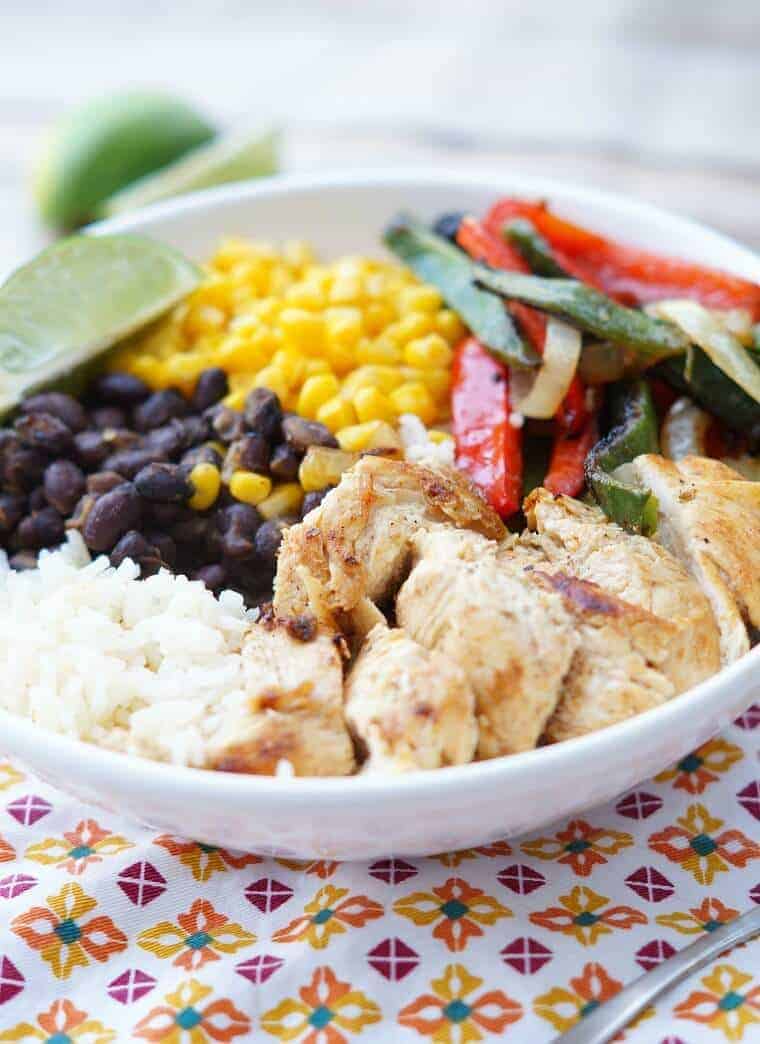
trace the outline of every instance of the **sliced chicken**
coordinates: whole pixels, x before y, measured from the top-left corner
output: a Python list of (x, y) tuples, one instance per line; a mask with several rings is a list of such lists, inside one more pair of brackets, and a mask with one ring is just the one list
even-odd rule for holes
[(744, 479), (738, 472), (718, 461), (700, 457), (686, 457), (676, 462), (656, 455), (642, 455), (633, 462), (635, 474), (642, 484), (652, 489), (659, 502), (658, 540), (687, 566), (708, 598), (719, 628), (723, 664), (732, 662), (748, 651), (751, 642), (747, 627), (760, 628), (760, 484)]
[(694, 666), (692, 641), (688, 630), (607, 593), (595, 584), (558, 572), (553, 574), (536, 569), (532, 573), (533, 583), (561, 596), (565, 607), (574, 619), (574, 631), (578, 644), (562, 686), (561, 699), (546, 728), (545, 739), (554, 742), (591, 732), (661, 704), (701, 680), (699, 669)]
[(668, 621), (691, 634), (693, 664), (697, 681), (716, 673), (720, 666), (719, 634), (709, 602), (697, 583), (676, 557), (660, 544), (645, 537), (630, 534), (608, 520), (601, 510), (565, 496), (556, 496), (539, 487), (526, 499), (524, 509), (531, 532), (523, 534), (520, 542), (541, 548), (554, 569), (596, 584), (605, 591)]
[(475, 531), (496, 540), (504, 534), (503, 524), (463, 475), (453, 471), (440, 471), (380, 457), (366, 456), (342, 476), (341, 482), (301, 523), (286, 530), (278, 560), (274, 605), (281, 617), (312, 613), (323, 626), (363, 634), (383, 619), (376, 605), (395, 592), (407, 572), (412, 536), (421, 529), (443, 522)]
[(370, 773), (397, 773), (417, 769), (431, 769), (472, 761), (476, 749), (478, 732), (475, 714), (475, 697), (462, 669), (441, 652), (427, 650), (398, 630), (380, 625), (371, 631), (347, 679), (345, 691), (346, 716), (350, 727), (368, 756), (362, 771)]
[(480, 535), (441, 528), (418, 534), (414, 541), (415, 566), (399, 592), (396, 603), (397, 622), (409, 636), (427, 648), (444, 654), (461, 666), (476, 696), (479, 733), (478, 756), (486, 758), (534, 748), (557, 705), (563, 681), (578, 643), (573, 616), (565, 608), (561, 594), (531, 582), (532, 559), (513, 562), (511, 567), (500, 559), (497, 546)]
[(287, 628), (276, 622), (253, 624), (243, 646), (246, 687), (236, 705), (223, 709), (218, 726), (208, 744), (210, 768), (241, 773), (273, 775), (281, 762), (288, 762), (298, 776), (334, 776), (351, 774), (355, 767), (353, 746), (343, 715), (343, 678), (341, 657), (332, 636), (320, 635), (310, 641), (299, 641), (293, 638)]

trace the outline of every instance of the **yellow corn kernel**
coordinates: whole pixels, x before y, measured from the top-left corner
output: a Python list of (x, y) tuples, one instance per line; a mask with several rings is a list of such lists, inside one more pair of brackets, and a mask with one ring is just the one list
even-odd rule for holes
[(184, 320), (182, 329), (185, 336), (191, 339), (207, 333), (217, 331), (223, 328), (226, 322), (226, 313), (213, 305), (201, 305), (190, 308)]
[(213, 505), (219, 495), (221, 484), (221, 477), (219, 469), (213, 464), (206, 462), (201, 462), (192, 469), (189, 475), (189, 480), (195, 490), (188, 503), (191, 508), (201, 511), (206, 510)]
[(161, 360), (149, 355), (138, 354), (134, 356), (128, 367), (129, 372), (143, 380), (153, 389), (158, 390), (165, 388), (170, 384), (165, 365)]
[(427, 425), (431, 424), (436, 418), (436, 406), (429, 390), (421, 381), (404, 383), (391, 393), (390, 398), (398, 414), (411, 413), (417, 416)]
[(325, 324), (325, 333), (328, 347), (339, 345), (352, 347), (356, 345), (362, 335), (363, 329), (363, 317), (360, 309), (348, 307), (334, 308), (330, 307), (324, 312)]
[(337, 374), (341, 376), (347, 374), (353, 370), (356, 364), (355, 350), (352, 346), (336, 344), (328, 347), (325, 352), (325, 357), (331, 369)]
[(351, 400), (358, 390), (363, 387), (375, 387), (387, 394), (403, 382), (403, 378), (397, 367), (382, 365), (364, 365), (353, 371), (345, 380), (342, 389), (342, 394)]
[(266, 520), (288, 516), (294, 516), (299, 514), (304, 495), (302, 487), (296, 482), (284, 483), (275, 487), (270, 494), (256, 505), (259, 514)]
[(350, 401), (338, 394), (327, 401), (317, 411), (316, 419), (327, 427), (333, 433), (356, 422), (356, 416), (354, 408)]
[(330, 374), (331, 370), (329, 362), (323, 358), (307, 358), (304, 367), (304, 381), (310, 377), (323, 374)]
[(222, 399), (222, 404), (233, 410), (243, 411), (248, 390), (245, 390), (239, 390), (230, 392), (229, 394)]
[(393, 366), (403, 361), (403, 350), (383, 335), (372, 340), (362, 339), (355, 349), (355, 362), (360, 366), (368, 364), (376, 364)]
[(438, 290), (431, 286), (423, 285), (406, 287), (402, 290), (399, 296), (399, 309), (402, 315), (416, 312), (429, 313), (435, 313), (442, 307), (442, 299)]
[(322, 316), (308, 311), (302, 308), (289, 307), (283, 309), (279, 315), (278, 324), (283, 334), (285, 343), (307, 354), (317, 354), (322, 348), (324, 333), (324, 326)]
[(302, 378), (303, 370), (306, 361), (304, 356), (293, 348), (286, 347), (278, 350), (273, 356), (271, 362), (272, 367), (281, 371), (286, 382), (291, 386), (298, 384)]
[(311, 419), (316, 418), (319, 408), (339, 393), (340, 386), (336, 377), (331, 374), (320, 374), (322, 375), (311, 376), (306, 379), (299, 394), (297, 405), (297, 412), (304, 417)]
[(255, 371), (263, 367), (271, 357), (273, 345), (270, 340), (269, 348), (266, 343), (268, 330), (262, 329), (248, 336), (241, 333), (236, 333), (224, 338), (215, 353), (215, 363), (229, 373), (240, 371)]
[(399, 449), (401, 444), (396, 431), (385, 421), (381, 420), (374, 420), (346, 427), (335, 433), (341, 450), (348, 452), (359, 452), (372, 449)]
[(282, 301), (272, 296), (267, 296), (251, 303), (250, 308), (251, 313), (255, 315), (265, 323), (272, 323), (277, 319), (282, 308)]
[(292, 240), (285, 243), (282, 251), (285, 262), (293, 269), (299, 271), (314, 263), (315, 257), (312, 248), (307, 242), (300, 240)]
[(440, 334), (433, 333), (424, 337), (411, 340), (406, 345), (404, 349), (405, 362), (410, 366), (419, 368), (446, 367), (450, 365), (453, 353), (447, 342)]
[(313, 492), (338, 483), (343, 472), (353, 465), (358, 458), (358, 454), (348, 453), (337, 449), (317, 446), (310, 446), (299, 467), (299, 482), (304, 492)]
[(396, 319), (396, 311), (390, 302), (384, 301), (372, 301), (364, 308), (364, 325), (368, 334), (374, 336), (380, 333), (392, 322)]
[(270, 365), (260, 370), (256, 376), (254, 383), (254, 387), (265, 387), (273, 391), (282, 402), (288, 397), (289, 391), (289, 385), (284, 375), (280, 369)]
[(320, 286), (313, 282), (304, 280), (290, 287), (286, 293), (286, 301), (296, 309), (312, 312), (317, 312), (323, 308), (326, 302), (324, 294)]
[(428, 434), (429, 441), (435, 444), (442, 444), (453, 440), (453, 436), (448, 432), (436, 429), (429, 429)]
[(440, 402), (447, 398), (451, 382), (451, 374), (450, 369), (437, 367), (423, 368), (405, 366), (398, 369), (404, 382), (411, 383), (421, 382), (426, 386), (436, 400)]
[(449, 309), (443, 309), (436, 315), (434, 324), (436, 332), (440, 333), (450, 345), (456, 344), (465, 335), (465, 327), (457, 314), (453, 311)]
[(365, 387), (359, 389), (354, 396), (352, 401), (360, 423), (375, 421), (394, 421), (396, 415), (393, 405), (388, 397), (375, 387)]
[(234, 498), (247, 504), (255, 506), (259, 504), (269, 496), (272, 486), (271, 480), (267, 477), (251, 471), (238, 470), (233, 473), (230, 479), (229, 486), (230, 492)]
[(410, 341), (424, 336), (432, 331), (434, 320), (431, 315), (420, 312), (414, 312), (404, 316), (387, 327), (384, 333), (386, 337), (390, 338), (393, 342), (402, 347)]

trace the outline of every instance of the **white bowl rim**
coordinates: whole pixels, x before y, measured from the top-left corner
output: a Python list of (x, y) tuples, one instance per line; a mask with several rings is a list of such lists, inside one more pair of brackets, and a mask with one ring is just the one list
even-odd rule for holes
[[(363, 798), (400, 797), (412, 792), (419, 796), (477, 789), (490, 781), (504, 783), (512, 772), (518, 774), (532, 766), (537, 772), (559, 773), (565, 763), (575, 764), (584, 757), (590, 765), (604, 751), (624, 750), (626, 737), (667, 727), (671, 720), (711, 702), (714, 690), (749, 678), (760, 665), (760, 645), (698, 685), (659, 706), (589, 734), (520, 753), (432, 770), (417, 770), (397, 775), (363, 775), (327, 777), (262, 776), (227, 773), (157, 761), (112, 750), (69, 736), (49, 731), (29, 720), (0, 709), (0, 738), (13, 732), (31, 745), (38, 739), (59, 756), (86, 758), (89, 775), (104, 771), (130, 772), (131, 784), (177, 792), (199, 788), (204, 797), (264, 800), (270, 795), (280, 803), (301, 805), (306, 800), (331, 806)], [(498, 191), (499, 183), (509, 183), (510, 190), (548, 196), (570, 192), (577, 202), (603, 206), (701, 235), (706, 241), (725, 246), (744, 257), (747, 267), (755, 269), (760, 279), (760, 260), (750, 249), (701, 223), (627, 196), (554, 179), (482, 168), (475, 172), (423, 167), (386, 167), (284, 174), (249, 182), (234, 183), (159, 202), (135, 212), (93, 224), (86, 229), (87, 234), (104, 235), (134, 231), (134, 225), (251, 198), (281, 196), (296, 190), (331, 189), (380, 186), (454, 185)]]

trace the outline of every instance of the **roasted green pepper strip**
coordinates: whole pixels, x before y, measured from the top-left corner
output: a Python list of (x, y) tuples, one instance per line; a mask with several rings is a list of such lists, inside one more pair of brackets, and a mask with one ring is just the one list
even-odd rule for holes
[(551, 278), (569, 278), (568, 274), (555, 260), (548, 242), (536, 229), (532, 222), (525, 218), (516, 218), (504, 224), (503, 235), (519, 252), (535, 274)]
[(511, 272), (496, 271), (480, 264), (472, 267), (476, 284), (508, 299), (517, 300), (557, 316), (602, 339), (622, 344), (634, 350), (645, 361), (650, 364), (660, 359), (684, 353), (691, 343), (684, 333), (673, 324), (653, 318), (642, 312), (621, 306), (600, 292), (577, 281), (568, 279), (551, 279)]
[(719, 419), (733, 430), (747, 435), (753, 444), (760, 439), (760, 406), (712, 362), (705, 352), (693, 346), (685, 357), (665, 360), (653, 371), (653, 375), (660, 376), (680, 392), (687, 394), (708, 412)]
[(419, 222), (402, 214), (385, 229), (384, 238), (386, 245), (423, 280), (437, 287), (447, 304), (456, 311), (478, 340), (503, 362), (522, 369), (539, 366), (540, 360), (536, 352), (523, 341), (502, 302), (493, 294), (477, 288), (473, 281), (473, 265), (464, 253), (445, 239), (436, 235)]
[(622, 383), (611, 386), (608, 399), (613, 427), (591, 450), (586, 459), (585, 471), (587, 483), (597, 501), (608, 517), (628, 530), (650, 536), (657, 530), (658, 501), (649, 489), (640, 489), (611, 474), (619, 467), (630, 462), (640, 454), (658, 452), (657, 418), (648, 384), (643, 379), (629, 384)]

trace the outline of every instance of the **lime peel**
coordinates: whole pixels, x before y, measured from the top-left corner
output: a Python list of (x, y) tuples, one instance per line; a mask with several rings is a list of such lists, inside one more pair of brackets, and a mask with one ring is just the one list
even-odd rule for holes
[(202, 271), (170, 246), (142, 237), (129, 235), (95, 236), (80, 235), (61, 240), (15, 271), (0, 289), (0, 414), (10, 409), (32, 389), (52, 381), (82, 365), (167, 311), (200, 283)]

